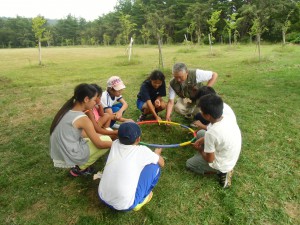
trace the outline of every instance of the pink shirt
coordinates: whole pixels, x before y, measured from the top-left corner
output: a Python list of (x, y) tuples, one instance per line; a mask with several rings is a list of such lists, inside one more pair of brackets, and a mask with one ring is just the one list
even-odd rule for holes
[(98, 122), (98, 121), (100, 117), (98, 110), (99, 109), (95, 106), (93, 109), (93, 113), (96, 121)]

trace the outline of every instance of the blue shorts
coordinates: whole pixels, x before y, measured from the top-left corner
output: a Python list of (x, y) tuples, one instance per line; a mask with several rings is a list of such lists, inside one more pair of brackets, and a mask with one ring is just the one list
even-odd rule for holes
[(141, 101), (143, 100), (137, 99), (136, 104), (137, 108), (141, 111), (143, 111), (142, 108), (145, 103), (146, 102)]

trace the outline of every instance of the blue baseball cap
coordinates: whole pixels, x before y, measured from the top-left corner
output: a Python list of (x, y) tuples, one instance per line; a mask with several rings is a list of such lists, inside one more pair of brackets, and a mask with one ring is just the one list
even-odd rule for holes
[(140, 126), (133, 122), (125, 122), (121, 124), (118, 130), (118, 135), (120, 143), (121, 143), (125, 145), (129, 145), (133, 144), (136, 140), (137, 138), (141, 136), (141, 131)]

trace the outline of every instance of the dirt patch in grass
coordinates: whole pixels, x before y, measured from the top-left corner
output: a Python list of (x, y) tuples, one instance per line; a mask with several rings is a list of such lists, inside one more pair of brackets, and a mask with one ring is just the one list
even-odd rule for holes
[(29, 102), (25, 103), (26, 101), (23, 101), (23, 108), (24, 109), (12, 116), (8, 116), (10, 124), (12, 127), (16, 127), (20, 125), (28, 123), (29, 121), (36, 120), (41, 120), (46, 117), (54, 117), (59, 108), (62, 106), (61, 101), (62, 100), (57, 100), (53, 99), (51, 100), (46, 104), (39, 99), (38, 101), (32, 102), (28, 101)]
[(0, 75), (0, 84), (4, 85), (7, 84), (11, 83), (13, 81), (11, 79), (6, 77), (1, 77)]
[(28, 209), (24, 211), (24, 218), (26, 221), (30, 221), (34, 219), (39, 214), (43, 211), (46, 211), (47, 210), (47, 206), (45, 202), (41, 201), (38, 201), (29, 208), (26, 208)]
[(290, 217), (296, 221), (298, 225), (299, 223), (300, 225), (300, 208), (299, 204), (298, 204), (294, 202), (286, 202), (285, 205), (285, 210), (289, 217)]

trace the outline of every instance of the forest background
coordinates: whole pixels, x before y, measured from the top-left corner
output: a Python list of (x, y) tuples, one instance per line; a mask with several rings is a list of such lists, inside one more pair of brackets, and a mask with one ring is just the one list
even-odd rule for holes
[[(70, 14), (59, 20), (44, 19), (42, 36), (40, 40), (42, 46), (110, 45), (119, 45), (128, 44), (132, 36), (135, 44), (156, 44), (158, 40), (164, 44), (174, 44), (183, 42), (205, 44), (209, 44), (209, 34), (213, 43), (248, 43), (255, 39), (258, 31), (263, 41), (274, 43), (283, 42), (300, 43), (300, 0), (295, 0), (181, 0), (167, 0), (163, 1), (145, 0), (119, 0), (113, 12), (104, 15), (93, 21), (87, 21), (83, 18), (76, 18)], [(14, 48), (33, 47), (38, 44), (33, 26), (33, 18), (26, 18), (18, 16), (14, 18), (0, 18), (0, 48)]]

